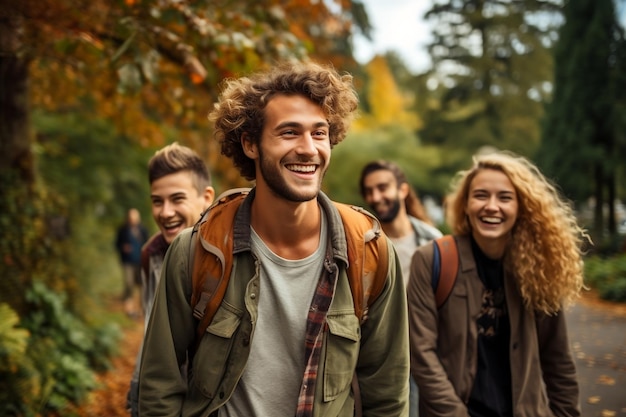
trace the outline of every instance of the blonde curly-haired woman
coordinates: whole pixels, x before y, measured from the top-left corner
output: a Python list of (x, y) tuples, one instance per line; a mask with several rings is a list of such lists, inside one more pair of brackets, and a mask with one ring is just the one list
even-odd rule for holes
[(459, 268), (454, 286), (446, 302), (437, 309), (431, 281), (433, 258), (433, 243), (420, 247), (413, 256), (408, 291), (411, 349), (411, 372), (419, 387), (420, 417), (449, 416), (477, 417), (506, 416), (558, 417), (580, 415), (579, 392), (574, 361), (570, 351), (563, 308), (578, 296), (583, 286), (582, 245), (587, 236), (579, 226), (569, 203), (529, 160), (506, 152), (495, 152), (475, 156), (473, 166), (468, 170), (459, 172), (453, 183), (453, 189), (446, 201), (447, 221), (453, 232), (459, 255)]

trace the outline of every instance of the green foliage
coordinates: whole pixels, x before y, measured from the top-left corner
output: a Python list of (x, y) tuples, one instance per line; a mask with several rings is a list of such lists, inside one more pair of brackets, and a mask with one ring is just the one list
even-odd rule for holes
[(2, 376), (0, 386), (0, 415), (22, 415), (27, 416), (44, 415), (62, 410), (69, 404), (76, 404), (84, 399), (90, 390), (96, 387), (95, 372), (110, 367), (108, 359), (116, 350), (121, 334), (119, 327), (111, 322), (100, 326), (89, 325), (67, 309), (67, 297), (65, 293), (54, 291), (40, 281), (35, 281), (25, 296), (31, 312), (24, 317), (18, 327), (17, 314), (6, 305), (0, 305), (0, 354), (0, 372)]
[(445, 169), (452, 171), (467, 167), (469, 163), (468, 157), (486, 146), (509, 150), (529, 157), (535, 152), (540, 140), (540, 120), (543, 114), (543, 101), (549, 94), (549, 86), (552, 79), (552, 63), (551, 48), (559, 22), (561, 1), (553, 0), (539, 2), (530, 0), (507, 2), (486, 0), (479, 2), (467, 1), (439, 2), (432, 5), (425, 16), (434, 23), (433, 40), (429, 48), (435, 69), (419, 78), (425, 78), (428, 89), (422, 89), (416, 109), (421, 112), (426, 126), (420, 133), (425, 143), (442, 147), (447, 157), (443, 162)]
[(21, 401), (21, 396), (32, 398), (38, 395), (39, 387), (38, 381), (35, 377), (36, 371), (30, 358), (26, 354), (30, 337), (30, 333), (25, 329), (18, 327), (19, 317), (11, 307), (5, 304), (0, 304), (0, 415), (35, 415), (32, 411), (27, 413), (28, 405)]
[(612, 301), (626, 302), (626, 255), (619, 255), (606, 258), (598, 256), (594, 256), (588, 257), (585, 261), (585, 279), (587, 284), (598, 291), (599, 296), (604, 299)]
[[(38, 183), (30, 187), (16, 187), (10, 185), (16, 183), (15, 170), (0, 170), (0, 183), (2, 187), (0, 202), (0, 228), (3, 232), (3, 237), (0, 241), (0, 302), (8, 303), (20, 316), (25, 313), (24, 298), (25, 291), (34, 276), (39, 276), (53, 287), (64, 288), (72, 285), (68, 268), (63, 262), (49, 262), (48, 259), (64, 259), (63, 247), (57, 244), (58, 240), (50, 231), (51, 224), (58, 214), (63, 212), (64, 206), (61, 198), (56, 193), (49, 193)], [(62, 280), (55, 277), (66, 277)]]
[(39, 162), (39, 170), (45, 179), (46, 185), (67, 202), (70, 217), (98, 215), (107, 224), (122, 222), (129, 207), (138, 208), (145, 218), (149, 218), (150, 205), (147, 175), (147, 162), (157, 148), (137, 146), (136, 141), (118, 132), (111, 123), (105, 120), (92, 118), (80, 113), (61, 114), (34, 112), (33, 123), (38, 133), (36, 151)]
[(0, 304), (0, 372), (4, 372), (11, 371), (13, 367), (11, 364), (16, 357), (23, 354), (26, 348), (28, 339), (30, 334), (27, 330), (15, 328), (19, 322), (19, 318), (15, 312), (7, 304)]
[(390, 126), (386, 127), (351, 133), (347, 138), (333, 149), (331, 164), (324, 181), (324, 188), (327, 193), (337, 200), (362, 206), (364, 205), (359, 188), (359, 182), (361, 170), (365, 164), (375, 159), (388, 159), (398, 164), (405, 172), (409, 180), (420, 196), (429, 195), (437, 198), (442, 196), (445, 191), (450, 178), (445, 174), (438, 174), (437, 169), (441, 160), (441, 156), (436, 148), (421, 145), (414, 133), (401, 126)]
[[(29, 379), (22, 379), (23, 370), (29, 366), (25, 354), (28, 344), (30, 334), (27, 330), (17, 327), (19, 320), (18, 315), (7, 304), (0, 304), (0, 381), (6, 381), (8, 386), (23, 392), (32, 392), (32, 387)], [(16, 412), (20, 405), (18, 404), (9, 405), (8, 399), (12, 398), (15, 393), (11, 389), (8, 391), (4, 389), (0, 391), (0, 405), (0, 412), (4, 407), (4, 412), (0, 413), (5, 416), (7, 411), (12, 411)], [(2, 397), (6, 395), (6, 399)]]
[[(626, 65), (624, 31), (619, 27), (612, 0), (569, 0), (564, 9), (566, 21), (560, 31), (558, 44), (555, 49), (555, 80), (553, 100), (547, 107), (542, 136), (542, 144), (536, 159), (544, 171), (558, 182), (568, 197), (580, 203), (593, 196), (598, 204), (594, 216), (593, 233), (600, 236), (604, 230), (602, 208), (605, 203), (612, 204), (616, 197), (617, 184), (620, 173), (623, 181), (623, 153), (626, 148), (626, 136), (623, 132), (623, 110), (618, 110), (624, 103), (622, 91), (625, 85), (623, 75)], [(615, 218), (609, 220), (609, 231), (614, 233)]]
[[(123, 219), (126, 208), (133, 204), (149, 216), (146, 165), (154, 150), (141, 148), (111, 128), (109, 123), (75, 115), (57, 115), (37, 113), (33, 119), (39, 133), (36, 151), (40, 180), (31, 187), (17, 186), (12, 170), (0, 170), (2, 190), (0, 225), (5, 238), (0, 241), (0, 301), (8, 307), (0, 309), (0, 322), (4, 327), (0, 331), (0, 415), (34, 416), (60, 412), (70, 404), (79, 404), (95, 386), (95, 372), (106, 369), (119, 341), (120, 329), (115, 317), (103, 313), (105, 305), (101, 302), (119, 294), (122, 281), (120, 268), (113, 244), (114, 229)], [(6, 311), (14, 311), (21, 319), (18, 327), (15, 322)]]

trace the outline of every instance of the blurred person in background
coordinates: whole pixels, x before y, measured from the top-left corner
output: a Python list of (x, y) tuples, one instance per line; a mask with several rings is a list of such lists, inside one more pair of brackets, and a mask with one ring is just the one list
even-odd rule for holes
[[(399, 258), (405, 285), (408, 283), (411, 258), (418, 247), (432, 240), (442, 236), (441, 232), (433, 226), (431, 221), (416, 192), (409, 184), (405, 174), (397, 164), (384, 160), (376, 160), (365, 165), (362, 170), (360, 180), (360, 186), (361, 196), (377, 217), (381, 223), (383, 230), (393, 243)], [(411, 377), (410, 390), (410, 406), (409, 417), (418, 417), (418, 392), (416, 382)]]
[(116, 238), (115, 245), (119, 256), (123, 271), (124, 287), (122, 297), (125, 312), (129, 317), (136, 318), (140, 315), (140, 308), (139, 292), (141, 284), (141, 276), (140, 272), (141, 260), (141, 249), (148, 238), (148, 232), (141, 222), (140, 212), (135, 208), (131, 208), (127, 211), (125, 223), (118, 228)]

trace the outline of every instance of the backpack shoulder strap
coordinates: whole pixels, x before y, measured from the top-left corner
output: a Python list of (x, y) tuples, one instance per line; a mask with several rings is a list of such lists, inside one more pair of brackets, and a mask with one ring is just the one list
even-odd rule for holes
[(452, 235), (446, 235), (433, 241), (433, 245), (434, 253), (433, 257), (432, 282), (431, 282), (435, 297), (436, 304), (438, 309), (446, 302), (451, 292), (456, 280), (459, 266), (457, 243)]
[[(334, 202), (342, 218), (347, 242), (349, 264), (347, 272), (355, 308), (355, 313), (362, 325), (367, 319), (369, 307), (378, 297), (382, 291), (386, 280), (388, 267), (388, 254), (387, 239), (383, 236), (379, 221), (372, 215), (361, 207)], [(362, 417), (362, 403), (358, 378), (355, 370), (351, 383), (355, 404), (354, 417)]]
[(192, 287), (191, 304), (194, 309), (194, 317), (199, 320), (197, 332), (199, 340), (213, 318), (224, 296), (232, 270), (233, 229), (234, 219), (238, 208), (249, 192), (250, 188), (238, 188), (226, 192), (220, 195), (212, 206), (204, 212), (200, 221), (195, 225), (191, 236), (189, 265), (192, 266)]
[[(239, 206), (250, 189), (235, 189), (221, 195), (217, 200), (203, 215), (192, 231), (189, 264), (193, 266), (191, 304), (194, 308), (194, 315), (199, 321), (197, 330), (198, 340), (208, 327), (224, 296), (232, 270), (233, 227), (234, 217)], [(366, 320), (368, 308), (379, 296), (385, 283), (388, 266), (387, 240), (381, 237), (382, 231), (378, 220), (362, 208), (339, 203), (335, 203), (343, 222), (347, 240), (349, 264), (348, 275), (355, 306), (355, 312), (362, 322)], [(211, 248), (211, 254), (204, 250), (203, 245)]]
[(360, 318), (362, 324), (366, 320), (369, 306), (378, 298), (385, 284), (388, 267), (388, 255), (387, 240), (382, 234), (382, 230), (377, 219), (363, 208), (335, 202), (336, 207), (341, 215), (346, 235), (349, 265), (347, 272), (354, 301), (356, 315)]

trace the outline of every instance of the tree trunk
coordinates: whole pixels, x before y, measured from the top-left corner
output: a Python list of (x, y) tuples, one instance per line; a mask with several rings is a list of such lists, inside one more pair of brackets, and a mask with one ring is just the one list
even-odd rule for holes
[(28, 92), (28, 62), (24, 52), (21, 48), (21, 21), (16, 17), (12, 16), (6, 11), (0, 11), (0, 138), (0, 166), (2, 170), (3, 176), (13, 177), (12, 185), (28, 186), (28, 189), (34, 182), (34, 170), (33, 157), (30, 144)]
[(4, 233), (0, 245), (0, 302), (6, 302), (21, 314), (25, 305), (25, 285), (32, 277), (33, 265), (36, 264), (30, 242), (38, 243), (39, 239), (33, 232), (38, 214), (29, 208), (36, 206), (38, 198), (35, 188), (35, 177), (29, 120), (28, 89), (28, 60), (21, 46), (22, 25), (20, 19), (11, 14), (9, 8), (3, 6), (0, 10), (0, 229)]
[(615, 174), (613, 171), (609, 176), (608, 180), (606, 185), (608, 190), (608, 217), (607, 222), (609, 234), (614, 239), (617, 235), (617, 231), (616, 210), (615, 203), (617, 199), (616, 190), (616, 183)]
[(0, 91), (0, 166), (3, 170), (11, 170), (18, 176), (17, 181), (32, 185), (34, 179), (33, 160), (30, 145), (28, 93), (28, 62), (24, 52), (21, 48), (21, 19), (11, 15), (10, 11), (4, 10), (0, 12), (0, 80), (1, 84)]
[(594, 196), (595, 200), (594, 215), (593, 234), (596, 238), (598, 242), (601, 241), (603, 234), (604, 219), (603, 215), (604, 197), (603, 189), (604, 187), (602, 163), (594, 163), (594, 179), (595, 183), (594, 188)]

